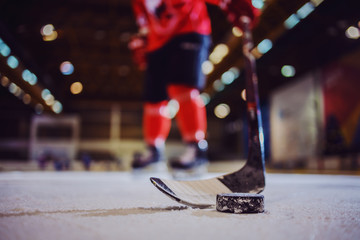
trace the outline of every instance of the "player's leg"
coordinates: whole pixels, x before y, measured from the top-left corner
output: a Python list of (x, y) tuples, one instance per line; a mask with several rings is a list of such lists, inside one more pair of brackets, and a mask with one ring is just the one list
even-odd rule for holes
[(206, 131), (207, 123), (205, 106), (200, 96), (200, 90), (205, 86), (205, 77), (201, 69), (202, 63), (207, 59), (210, 40), (208, 36), (196, 34), (189, 34), (176, 38), (172, 46), (173, 52), (170, 62), (172, 77), (167, 89), (170, 98), (177, 100), (180, 107), (178, 112), (176, 118), (183, 140), (187, 144), (185, 154), (172, 159), (170, 164), (173, 168), (182, 169), (189, 169), (207, 162), (206, 151), (207, 153)]
[(134, 155), (134, 159), (132, 163), (132, 168), (139, 169), (161, 162), (164, 158), (164, 145), (169, 133), (171, 125), (171, 119), (169, 118), (167, 105), (168, 101), (168, 98), (166, 90), (166, 84), (163, 71), (164, 64), (166, 63), (163, 49), (153, 52), (148, 55), (148, 65), (147, 67), (144, 85), (144, 93), (145, 101), (143, 111), (143, 133), (145, 142), (147, 145), (147, 152), (143, 154), (138, 153)]
[(207, 148), (207, 143), (205, 139), (207, 125), (206, 112), (205, 106), (200, 96), (199, 90), (193, 87), (189, 87), (180, 85), (169, 85), (168, 90), (169, 96), (174, 99), (179, 103), (179, 110), (176, 116), (177, 123), (179, 127), (183, 140), (186, 144), (186, 150), (184, 154), (175, 158), (173, 158), (170, 164), (173, 168), (188, 169), (200, 164), (204, 164), (207, 160), (206, 154)]
[(144, 139), (147, 145), (147, 153), (143, 155), (141, 154), (135, 154), (132, 166), (134, 168), (142, 168), (154, 163), (156, 163), (164, 160), (164, 153), (165, 141), (169, 133), (171, 125), (171, 120), (168, 116), (167, 109), (167, 101), (160, 101), (162, 102), (154, 103), (148, 102), (144, 104), (143, 123), (143, 131)]

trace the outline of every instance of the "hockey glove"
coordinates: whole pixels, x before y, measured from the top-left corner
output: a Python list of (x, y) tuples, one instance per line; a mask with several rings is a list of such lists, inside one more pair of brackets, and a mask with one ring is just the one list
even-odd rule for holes
[(250, 18), (251, 20), (251, 28), (255, 26), (258, 20), (260, 14), (260, 10), (259, 10), (252, 5), (251, 0), (222, 0), (220, 4), (220, 8), (223, 10), (227, 17), (228, 21), (232, 23), (235, 26), (243, 30), (239, 18), (242, 16), (246, 16)]
[(144, 70), (146, 67), (147, 63), (146, 56), (146, 52), (147, 40), (146, 36), (137, 34), (131, 38), (129, 43), (128, 46), (131, 51), (133, 60), (140, 70)]

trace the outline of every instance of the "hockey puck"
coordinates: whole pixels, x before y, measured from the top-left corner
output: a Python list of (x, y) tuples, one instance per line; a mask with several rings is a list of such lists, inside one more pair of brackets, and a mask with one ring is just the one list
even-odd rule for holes
[(217, 211), (224, 212), (240, 214), (241, 213), (260, 213), (264, 212), (264, 196), (259, 194), (241, 193), (227, 193), (225, 194), (217, 194), (216, 201), (216, 207)]

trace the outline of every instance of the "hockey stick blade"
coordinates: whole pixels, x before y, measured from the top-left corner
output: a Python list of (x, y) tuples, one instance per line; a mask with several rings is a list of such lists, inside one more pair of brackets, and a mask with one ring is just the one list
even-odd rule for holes
[(162, 192), (174, 200), (182, 204), (197, 208), (206, 208), (215, 206), (216, 200), (216, 195), (220, 193), (231, 193), (235, 192), (248, 193), (260, 193), (265, 188), (265, 179), (262, 169), (256, 169), (246, 164), (244, 167), (237, 171), (232, 173), (209, 179), (186, 181), (182, 181), (154, 178), (150, 178), (150, 181)]
[(249, 27), (250, 23), (249, 18), (241, 16), (240, 21), (243, 25), (244, 34), (243, 35), (243, 51), (246, 76), (246, 87), (247, 113), (249, 140), (249, 149), (247, 161), (244, 167), (235, 172), (218, 177), (204, 180), (186, 181), (180, 181), (155, 178), (150, 178), (150, 181), (163, 193), (180, 203), (193, 207), (202, 208), (213, 207), (216, 203), (216, 195), (226, 193), (259, 193), (263, 191), (265, 187), (265, 170), (263, 137), (263, 133), (259, 103), (258, 89), (255, 60), (250, 51), (253, 48), (252, 35)]

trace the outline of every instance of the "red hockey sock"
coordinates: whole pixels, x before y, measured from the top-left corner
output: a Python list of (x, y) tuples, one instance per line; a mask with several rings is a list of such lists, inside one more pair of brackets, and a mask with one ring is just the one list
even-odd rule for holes
[(171, 120), (169, 117), (167, 106), (167, 101), (163, 101), (158, 103), (145, 103), (144, 108), (143, 124), (144, 136), (145, 140), (148, 145), (159, 147), (163, 147), (165, 141), (168, 136), (170, 130), (171, 124)]
[(170, 85), (167, 90), (170, 97), (178, 101), (180, 107), (178, 112), (176, 118), (178, 124), (184, 141), (189, 142), (198, 142), (204, 139), (207, 127), (206, 112), (205, 106), (201, 98), (198, 90), (194, 88), (180, 85)]

